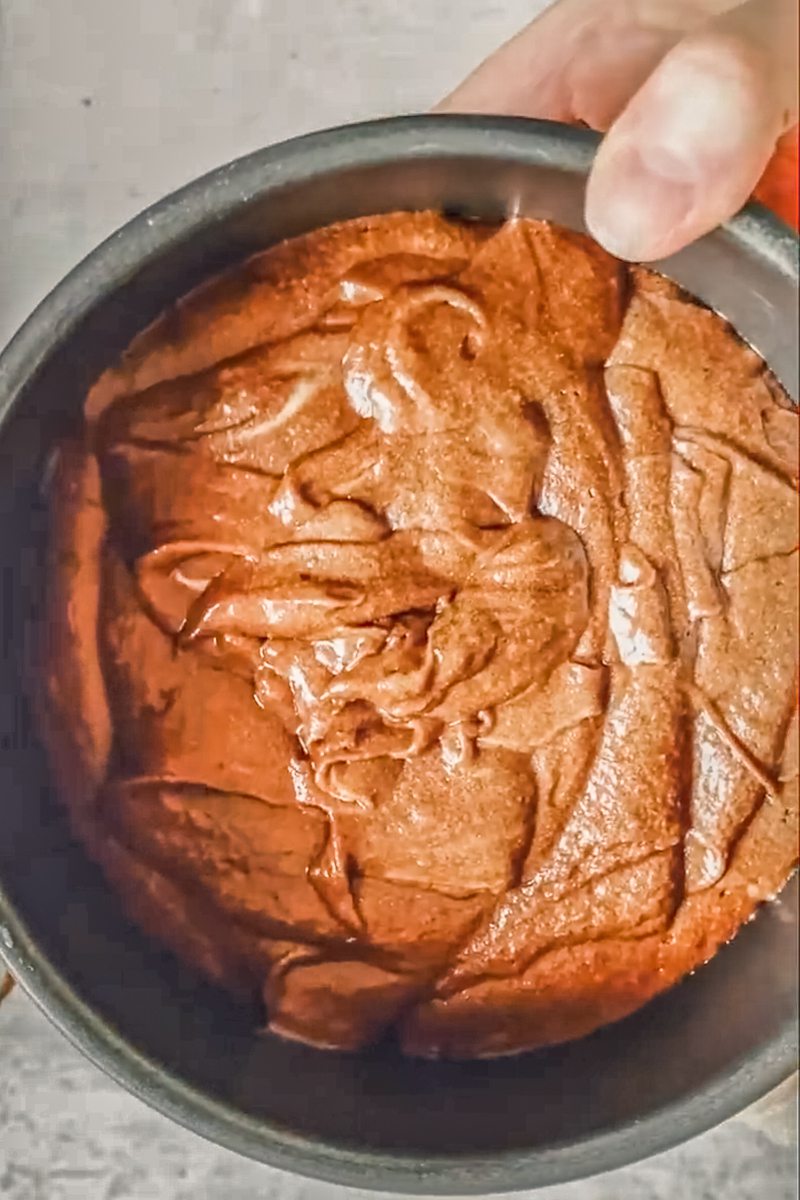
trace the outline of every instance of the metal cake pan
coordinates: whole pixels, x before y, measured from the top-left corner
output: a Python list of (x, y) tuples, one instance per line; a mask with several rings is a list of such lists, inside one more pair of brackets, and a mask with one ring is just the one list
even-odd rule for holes
[[(513, 1191), (585, 1177), (672, 1147), (754, 1102), (793, 1072), (797, 1051), (797, 880), (705, 968), (633, 1016), (580, 1042), (508, 1059), (457, 1064), (406, 1061), (388, 1046), (357, 1055), (328, 1054), (253, 1033), (253, 1016), (152, 945), (125, 920), (113, 894), (70, 836), (29, 717), (20, 680), (24, 634), (41, 594), (41, 548), (45, 523), (39, 485), (50, 449), (79, 419), (83, 395), (94, 378), (157, 312), (206, 276), (280, 239), (347, 217), (389, 210), (433, 208), (484, 219), (519, 214), (550, 218), (580, 229), (584, 181), (598, 140), (590, 133), (534, 121), (441, 116), (400, 118), (341, 128), (271, 147), (222, 167), (155, 205), (104, 242), (44, 300), (0, 357), (0, 563), (3, 581), (0, 786), (0, 952), (26, 991), (69, 1038), (128, 1090), (191, 1129), (236, 1151), (295, 1172), (353, 1186), (397, 1192), (455, 1194)], [(797, 238), (763, 209), (753, 206), (660, 269), (732, 321), (797, 399)]]

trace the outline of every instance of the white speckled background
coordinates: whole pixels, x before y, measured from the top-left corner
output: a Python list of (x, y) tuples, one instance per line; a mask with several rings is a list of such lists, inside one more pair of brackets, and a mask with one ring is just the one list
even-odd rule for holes
[[(425, 109), (488, 51), (543, 7), (542, 0), (135, 0), (0, 0), (0, 344), (6, 340), (32, 307), (71, 266), (109, 232), (152, 200), (224, 160), (293, 134), (367, 116)], [(345, 1189), (308, 1182), (246, 1161), (206, 1143), (144, 1107), (82, 1058), (17, 989), (0, 1012), (0, 1196), (7, 1200), (345, 1200)], [(796, 1091), (791, 1084), (749, 1113), (671, 1153), (594, 1180), (540, 1191), (541, 1200), (788, 1200), (796, 1189)]]

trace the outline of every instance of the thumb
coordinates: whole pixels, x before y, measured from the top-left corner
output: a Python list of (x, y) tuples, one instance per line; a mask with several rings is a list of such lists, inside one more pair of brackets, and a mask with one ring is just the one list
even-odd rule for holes
[(754, 0), (686, 38), (668, 53), (614, 123), (598, 153), (587, 188), (586, 221), (594, 237), (620, 258), (651, 260), (671, 254), (731, 216), (746, 202), (765, 170), (779, 137), (792, 121), (796, 97), (797, 6), (794, 0)]

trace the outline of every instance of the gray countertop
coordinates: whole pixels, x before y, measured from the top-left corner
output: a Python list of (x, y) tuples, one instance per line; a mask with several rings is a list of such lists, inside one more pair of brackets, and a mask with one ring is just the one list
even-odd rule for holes
[[(104, 236), (152, 200), (211, 167), (261, 145), (318, 127), (385, 113), (426, 109), (492, 47), (534, 15), (543, 0), (212, 0), (0, 0), (0, 344), (58, 279)], [(346, 1190), (303, 1180), (245, 1161), (198, 1138), (144, 1107), (80, 1056), (17, 989), (0, 1011), (0, 1197), (16, 1200), (338, 1200)], [(677, 1150), (611, 1175), (536, 1193), (546, 1200), (787, 1200), (796, 1194), (796, 1092), (790, 1084), (755, 1109)]]

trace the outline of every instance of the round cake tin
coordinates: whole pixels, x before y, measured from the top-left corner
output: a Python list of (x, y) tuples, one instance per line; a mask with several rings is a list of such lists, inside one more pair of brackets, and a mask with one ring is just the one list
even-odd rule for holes
[[(24, 636), (44, 588), (41, 548), (46, 524), (40, 485), (53, 444), (79, 422), (83, 396), (92, 380), (159, 311), (202, 279), (274, 242), (341, 219), (392, 210), (432, 208), (470, 218), (493, 219), (515, 214), (548, 218), (580, 229), (584, 183), (598, 139), (589, 133), (531, 120), (428, 116), (384, 120), (318, 133), (263, 150), (214, 171), (146, 210), (96, 249), (43, 301), (0, 357), (0, 567), (2, 571), (2, 677), (0, 681), (0, 953), (19, 982), (58, 1027), (92, 1059), (138, 1097), (202, 1135), (241, 1153), (291, 1171), (362, 1188), (429, 1194), (497, 1193), (587, 1177), (673, 1146), (748, 1106), (793, 1072), (797, 1049), (797, 880), (705, 968), (633, 1016), (582, 1041), (512, 1058), (466, 1064), (404, 1060), (390, 1044), (354, 1056), (321, 1052), (254, 1032), (255, 1017), (146, 940), (123, 916), (115, 897), (70, 834), (27, 709), (22, 681)], [(734, 324), (797, 399), (798, 239), (763, 209), (754, 206), (659, 268)]]

